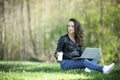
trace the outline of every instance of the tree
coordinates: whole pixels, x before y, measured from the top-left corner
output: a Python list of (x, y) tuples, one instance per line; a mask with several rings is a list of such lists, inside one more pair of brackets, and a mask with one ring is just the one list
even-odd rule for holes
[(4, 8), (5, 9), (4, 7), (5, 5), (5, 0), (0, 0), (0, 59), (4, 59), (4, 41), (5, 35), (4, 31), (5, 33), (5, 28), (4, 24), (5, 18), (4, 16), (5, 12)]
[(25, 52), (25, 35), (24, 26), (25, 28), (24, 17), (23, 11), (24, 5), (24, 0), (22, 0), (21, 3), (21, 31), (22, 37), (21, 42), (22, 40), (21, 49), (21, 60), (26, 59), (24, 58), (26, 53)]
[[(99, 34), (100, 37), (103, 38), (102, 31), (103, 33), (104, 21), (104, 16), (103, 9), (104, 11), (103, 6), (103, 0), (100, 0), (100, 24), (101, 30)], [(102, 51), (100, 53), (101, 57), (101, 61), (103, 65), (104, 63), (104, 57)], [(99, 46), (101, 49), (101, 46), (102, 42)]]

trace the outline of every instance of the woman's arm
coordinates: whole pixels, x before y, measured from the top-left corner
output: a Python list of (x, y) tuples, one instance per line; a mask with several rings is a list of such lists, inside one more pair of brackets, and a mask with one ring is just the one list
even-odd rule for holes
[(63, 52), (64, 42), (64, 37), (62, 36), (60, 37), (59, 38), (57, 44), (57, 46), (54, 56), (57, 60), (58, 54), (57, 56), (57, 52)]

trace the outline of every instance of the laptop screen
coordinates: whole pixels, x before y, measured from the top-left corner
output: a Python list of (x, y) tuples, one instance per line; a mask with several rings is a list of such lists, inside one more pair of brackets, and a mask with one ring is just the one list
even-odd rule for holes
[(100, 48), (86, 48), (83, 52), (80, 58), (87, 58), (91, 59), (97, 57), (95, 56), (99, 55), (100, 51)]

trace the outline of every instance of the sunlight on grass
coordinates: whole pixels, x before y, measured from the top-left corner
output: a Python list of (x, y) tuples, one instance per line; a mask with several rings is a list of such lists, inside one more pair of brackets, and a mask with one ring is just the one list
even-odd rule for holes
[(7, 73), (3, 72), (2, 75), (2, 79), (10, 79), (8, 80), (12, 79), (10, 80), (14, 79), (18, 79), (17, 80), (21, 79), (28, 80), (61, 80), (62, 79), (66, 80), (73, 79), (71, 80), (76, 79), (93, 79), (89, 76), (86, 76), (82, 74), (72, 74), (66, 73), (68, 74), (64, 73), (58, 73), (54, 74), (56, 73), (52, 73), (38, 72), (33, 72), (35, 73), (27, 72), (20, 72), (22, 73), (16, 72), (11, 72)]
[(114, 69), (114, 70), (111, 74), (107, 75), (105, 75), (101, 73), (96, 71), (92, 71), (91, 73), (85, 73), (84, 70), (80, 69), (70, 70), (60, 70), (59, 68), (59, 64), (57, 63), (47, 63), (31, 62), (26, 62), (28, 61), (23, 62), (15, 61), (16, 62), (12, 61), (8, 62), (0, 61), (0, 80), (111, 80), (115, 79), (113, 80), (118, 80), (120, 79), (119, 74), (120, 74), (120, 70), (119, 66)]

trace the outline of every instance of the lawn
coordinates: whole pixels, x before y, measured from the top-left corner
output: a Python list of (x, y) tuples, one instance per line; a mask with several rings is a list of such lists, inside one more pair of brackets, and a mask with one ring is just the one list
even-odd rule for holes
[(59, 69), (59, 64), (57, 63), (48, 63), (34, 62), (22, 61), (24, 62), (16, 61), (0, 61), (0, 80), (120, 80), (120, 66), (117, 65), (111, 73), (107, 75), (108, 74), (103, 74), (99, 72), (95, 71), (93, 71), (90, 73), (85, 73), (83, 69), (69, 70), (68, 71), (62, 70)]

